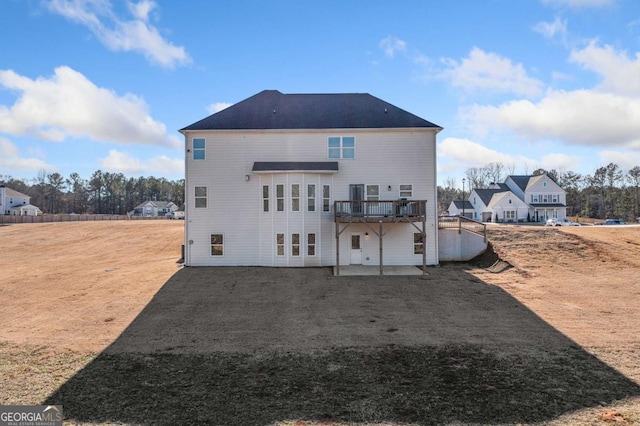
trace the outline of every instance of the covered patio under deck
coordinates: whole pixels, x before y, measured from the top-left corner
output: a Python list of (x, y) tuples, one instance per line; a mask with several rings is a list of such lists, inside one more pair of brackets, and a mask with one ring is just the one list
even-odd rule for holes
[[(375, 201), (354, 200), (350, 201), (334, 201), (334, 213), (336, 244), (336, 259), (335, 274), (340, 276), (340, 236), (350, 225), (355, 223), (364, 224), (373, 234), (378, 236), (379, 242), (379, 275), (384, 275), (383, 246), (383, 240), (389, 229), (383, 232), (383, 224), (410, 223), (422, 236), (422, 241), (426, 242), (426, 200), (413, 200)], [(422, 274), (426, 276), (426, 250), (423, 243), (422, 256)], [(416, 226), (419, 222), (422, 226)]]

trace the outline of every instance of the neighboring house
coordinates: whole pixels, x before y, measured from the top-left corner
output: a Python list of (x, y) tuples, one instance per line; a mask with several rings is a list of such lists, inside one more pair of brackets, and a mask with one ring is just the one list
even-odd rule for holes
[(447, 213), (450, 216), (463, 216), (469, 218), (473, 218), (474, 208), (468, 200), (463, 201), (459, 200), (453, 200), (449, 206)]
[(0, 185), (0, 212), (5, 215), (24, 216), (36, 216), (43, 213), (38, 207), (30, 204), (30, 196), (21, 193), (3, 185)]
[(138, 205), (134, 209), (129, 215), (133, 216), (152, 217), (163, 216), (176, 210), (178, 210), (178, 206), (172, 202), (168, 201), (147, 201)]
[[(566, 218), (566, 195), (564, 190), (550, 177), (546, 173), (539, 175), (532, 176), (512, 175), (507, 177), (504, 183), (492, 184), (487, 188), (482, 189), (478, 188), (472, 190), (467, 201), (471, 206), (474, 220), (485, 222), (544, 222), (550, 218)], [(449, 214), (454, 215), (462, 212), (453, 213), (451, 207)], [(465, 204), (465, 214), (466, 210), (468, 204)], [(456, 201), (453, 203), (461, 203), (461, 201)]]
[(514, 194), (529, 205), (529, 211), (531, 222), (545, 222), (550, 218), (556, 218), (561, 219), (566, 218), (566, 193), (548, 174), (544, 174), (533, 176), (508, 176), (505, 182)]
[(357, 264), (372, 265), (414, 265), (438, 263), (436, 176), (436, 134), (443, 128), (368, 94), (283, 94), (274, 90), (266, 90), (180, 130), (185, 137), (186, 214), (185, 229), (185, 265), (190, 266), (242, 265), (303, 267)]

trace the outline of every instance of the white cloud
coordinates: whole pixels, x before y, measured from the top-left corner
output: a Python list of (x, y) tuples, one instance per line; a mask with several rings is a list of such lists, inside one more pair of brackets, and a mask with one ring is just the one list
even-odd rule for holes
[(108, 156), (99, 161), (100, 167), (111, 172), (120, 172), (130, 174), (145, 174), (149, 173), (180, 174), (184, 173), (184, 159), (171, 158), (166, 156), (157, 156), (144, 161), (138, 159), (126, 153), (115, 150), (110, 150)]
[(466, 139), (449, 137), (438, 143), (437, 152), (438, 156), (456, 163), (465, 165), (465, 169), (471, 167), (483, 167), (490, 163), (502, 163), (505, 167), (525, 165), (534, 166), (537, 162), (524, 156), (512, 156), (486, 147), (479, 143)]
[(541, 34), (545, 37), (549, 39), (558, 38), (563, 41), (567, 40), (566, 39), (567, 33), (567, 20), (562, 20), (557, 16), (553, 22), (541, 22), (537, 24), (533, 27), (533, 30)]
[(616, 164), (622, 168), (625, 172), (636, 166), (640, 166), (640, 151), (611, 151), (607, 150), (605, 151), (599, 152), (600, 164), (603, 165), (607, 164), (612, 163)]
[(554, 139), (577, 145), (640, 148), (640, 99), (631, 98), (587, 90), (577, 90), (572, 92), (556, 91), (549, 91), (543, 99), (536, 103), (526, 100), (518, 100), (505, 103), (499, 106), (473, 106), (462, 112), (462, 119), (470, 123), (472, 128), (482, 133), (490, 131), (512, 131), (533, 140), (547, 140)]
[(570, 61), (579, 64), (585, 69), (595, 72), (603, 77), (602, 82), (598, 89), (605, 91), (614, 93), (625, 96), (631, 95), (640, 96), (640, 52), (636, 52), (634, 60), (630, 58), (625, 51), (616, 51), (610, 44), (600, 48), (593, 40), (588, 46), (580, 50), (573, 50), (570, 55)]
[(406, 42), (394, 36), (390, 35), (383, 39), (379, 42), (379, 46), (383, 51), (385, 55), (390, 58), (393, 58), (397, 52), (402, 52), (406, 50)]
[(176, 135), (168, 135), (164, 124), (154, 120), (148, 113), (148, 106), (143, 99), (132, 94), (119, 96), (110, 90), (96, 86), (82, 74), (64, 65), (55, 69), (55, 74), (49, 79), (40, 77), (34, 80), (17, 74), (11, 70), (0, 70), (0, 85), (19, 93), (19, 97), (11, 108), (0, 104), (0, 132), (16, 135), (28, 135), (52, 141), (61, 141), (68, 137), (89, 138), (97, 141), (161, 146), (177, 149), (181, 146), (181, 141)]
[(541, 0), (543, 4), (549, 5), (555, 7), (567, 7), (576, 9), (579, 8), (598, 7), (609, 6), (615, 4), (616, 0)]
[(575, 155), (570, 155), (562, 153), (551, 153), (543, 156), (540, 161), (541, 167), (547, 170), (574, 170), (578, 168), (582, 160), (582, 157)]
[(128, 8), (134, 19), (129, 20), (123, 19), (114, 13), (109, 0), (48, 0), (47, 7), (53, 12), (61, 15), (72, 21), (79, 23), (85, 26), (109, 49), (113, 51), (132, 51), (141, 52), (149, 61), (168, 68), (173, 68), (177, 64), (188, 64), (191, 60), (184, 47), (176, 46), (162, 37), (158, 31), (148, 20), (150, 12), (157, 6), (155, 2), (150, 0), (142, 0), (138, 2), (127, 2)]
[(513, 64), (510, 59), (492, 53), (488, 53), (478, 48), (473, 48), (468, 57), (463, 59), (459, 62), (451, 59), (445, 59), (444, 62), (449, 69), (443, 71), (442, 76), (450, 80), (452, 86), (461, 88), (467, 91), (483, 90), (504, 93), (512, 93), (525, 96), (535, 96), (541, 93), (544, 83), (528, 76), (522, 64)]
[(213, 103), (211, 104), (206, 108), (209, 113), (209, 114), (213, 114), (223, 110), (234, 104), (222, 102), (216, 102), (218, 103)]
[(53, 166), (40, 159), (32, 157), (24, 157), (14, 143), (7, 139), (0, 136), (0, 169), (16, 170), (21, 172), (28, 171), (38, 171), (43, 169), (48, 170), (54, 170), (57, 169)]

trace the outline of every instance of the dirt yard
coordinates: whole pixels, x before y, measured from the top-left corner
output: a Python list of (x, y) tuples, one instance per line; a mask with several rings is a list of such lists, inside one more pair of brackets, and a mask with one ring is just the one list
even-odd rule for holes
[[(179, 221), (122, 222), (24, 224), (0, 227), (0, 238), (4, 247), (0, 265), (0, 404), (62, 403), (75, 421), (91, 423), (163, 423), (161, 418), (94, 410), (98, 402), (87, 397), (88, 392), (107, 399), (120, 392), (118, 407), (129, 405), (143, 385), (164, 388), (170, 376), (172, 386), (196, 387), (198, 399), (224, 398), (214, 407), (233, 406), (233, 392), (242, 392), (237, 401), (245, 401), (244, 411), (266, 412), (279, 404), (262, 405), (277, 378), (296, 373), (305, 377), (320, 366), (324, 369), (303, 383), (313, 382), (311, 389), (294, 387), (305, 399), (280, 394), (278, 400), (290, 404), (260, 417), (243, 417), (234, 424), (331, 424), (336, 419), (351, 424), (427, 423), (414, 406), (430, 406), (447, 417), (432, 418), (434, 423), (477, 423), (640, 424), (640, 227), (594, 227), (554, 228), (519, 226), (490, 226), (489, 237), (495, 253), (468, 264), (449, 264), (430, 268), (426, 277), (332, 277), (327, 269), (218, 268), (213, 277), (209, 268), (183, 268), (178, 264), (184, 224)], [(197, 370), (238, 383), (250, 375), (274, 380), (218, 389), (199, 376), (180, 382), (185, 370)], [(464, 386), (451, 389), (434, 387), (433, 394), (426, 394), (415, 378), (445, 386), (465, 371), (474, 371)], [(331, 391), (337, 400), (318, 399), (318, 391), (327, 385), (326, 372), (341, 375), (346, 382)], [(422, 377), (424, 359), (446, 366), (438, 377)], [(197, 424), (202, 413), (192, 406), (186, 423)], [(382, 380), (387, 388), (374, 396), (366, 394)], [(232, 424), (232, 408), (214, 424)], [(277, 383), (288, 390), (299, 376)], [(160, 394), (157, 399), (167, 406), (171, 396)], [(393, 365), (403, 365), (407, 371), (386, 371)], [(119, 380), (95, 387), (111, 375)], [(140, 368), (146, 375), (129, 383)], [(558, 383), (538, 388), (537, 382), (553, 381)], [(536, 390), (517, 396), (523, 386)], [(402, 394), (406, 400), (384, 403)], [(372, 365), (381, 374), (370, 377)], [(199, 400), (209, 412), (216, 409)], [(505, 264), (493, 265), (498, 256)], [(583, 387), (574, 388), (579, 377)]]

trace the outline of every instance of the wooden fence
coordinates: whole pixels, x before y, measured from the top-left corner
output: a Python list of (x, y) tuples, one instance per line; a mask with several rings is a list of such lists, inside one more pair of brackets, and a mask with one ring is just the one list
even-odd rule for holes
[(120, 215), (98, 214), (61, 214), (57, 215), (43, 214), (45, 215), (31, 216), (0, 215), (0, 225), (7, 224), (34, 223), (70, 222), (103, 221), (134, 220), (167, 220), (165, 216), (151, 217)]

